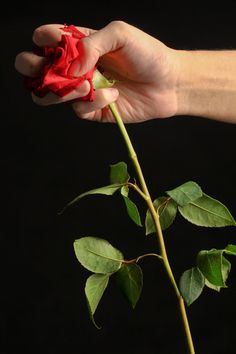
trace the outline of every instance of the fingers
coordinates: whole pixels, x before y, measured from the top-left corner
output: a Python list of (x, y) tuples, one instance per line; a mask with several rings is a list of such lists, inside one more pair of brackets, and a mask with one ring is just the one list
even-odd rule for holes
[[(37, 77), (40, 73), (43, 67), (47, 63), (47, 59), (39, 56), (31, 52), (21, 52), (16, 56), (15, 61), (15, 67), (17, 71), (26, 76), (33, 77)], [(39, 27), (34, 31), (33, 36), (33, 41), (36, 45), (41, 47), (46, 46), (56, 46), (59, 41), (60, 41), (62, 33), (61, 29), (64, 25), (56, 24), (51, 24), (45, 25)]]
[[(85, 54), (82, 61), (80, 69), (76, 74), (76, 76), (83, 75), (96, 65), (99, 58), (106, 53), (114, 51), (120, 48), (125, 44), (125, 40), (129, 26), (129, 25), (121, 21), (113, 21), (105, 27), (98, 31), (89, 28), (79, 27), (77, 28), (87, 36), (81, 40), (82, 45), (80, 49), (84, 50)], [(41, 47), (46, 46), (56, 46), (61, 39), (63, 32), (63, 25), (59, 24), (49, 24), (38, 27), (33, 34), (33, 40), (36, 45)], [(45, 59), (30, 53), (24, 52), (16, 56), (15, 66), (18, 71), (25, 75), (34, 77), (39, 73), (45, 63)], [(75, 70), (76, 66), (71, 69)]]
[(73, 91), (66, 95), (62, 97), (50, 92), (45, 97), (41, 98), (33, 94), (32, 93), (32, 98), (35, 103), (39, 105), (44, 106), (66, 102), (79, 98), (86, 96), (89, 92), (90, 90), (90, 84), (86, 79), (80, 86)]
[[(63, 32), (63, 29), (64, 25), (60, 24), (46, 24), (48, 25), (43, 25), (35, 29), (35, 30), (33, 34), (33, 40), (35, 44), (41, 47), (46, 46), (48, 46), (55, 47), (61, 39), (62, 34), (70, 35), (67, 33), (69, 32)], [(77, 27), (79, 30), (87, 36), (95, 32), (95, 30), (89, 28), (81, 27)]]
[[(103, 117), (103, 111), (107, 109), (107, 106), (111, 103), (116, 101), (119, 95), (119, 91), (114, 88), (107, 88), (103, 89), (99, 89), (95, 91), (95, 97), (93, 102), (83, 101), (78, 101), (71, 104), (77, 116), (84, 119), (94, 120), (98, 120), (102, 121)], [(83, 97), (87, 95), (90, 89), (90, 83), (86, 80), (81, 86), (72, 92), (65, 96), (59, 97), (52, 93), (48, 93), (44, 98), (40, 98), (33, 94), (32, 95), (32, 99), (36, 104), (44, 106), (66, 102), (79, 98)], [(111, 113), (106, 114), (106, 122), (114, 122), (114, 119)]]
[[(74, 110), (77, 116), (84, 119), (96, 120), (100, 120), (102, 119), (101, 110), (108, 106), (111, 103), (116, 101), (120, 92), (117, 89), (113, 88), (106, 88), (104, 89), (99, 89), (95, 91), (95, 98), (93, 102), (86, 102), (82, 101), (80, 102), (76, 102), (72, 104)], [(110, 119), (110, 121), (114, 121), (111, 114)]]
[[(21, 52), (16, 56), (15, 61), (15, 67), (17, 71), (26, 76), (33, 77), (37, 77), (40, 73), (43, 67), (47, 63), (47, 59), (39, 56), (31, 52)], [(58, 24), (58, 25), (51, 24), (49, 25), (44, 25), (39, 27), (34, 31), (33, 36), (33, 40), (36, 45), (41, 47), (44, 46), (56, 46), (59, 41), (60, 41), (62, 33), (63, 33), (61, 29), (63, 26)]]
[[(77, 76), (83, 75), (96, 65), (100, 57), (107, 53), (112, 52), (124, 46), (127, 36), (127, 32), (131, 26), (121, 21), (113, 21), (103, 28), (98, 31), (88, 28), (81, 27), (77, 27), (80, 31), (84, 33), (86, 37), (81, 40), (80, 50), (84, 50), (85, 54), (82, 59), (80, 70), (76, 72)], [(63, 34), (63, 25), (57, 24), (49, 24), (38, 27), (34, 32), (33, 37), (34, 43), (39, 46), (56, 46), (61, 39), (61, 35)], [(72, 68), (72, 73), (76, 69)]]
[[(15, 61), (15, 67), (17, 71), (24, 75), (32, 77), (37, 77), (40, 73), (43, 67), (47, 61), (47, 59), (36, 55), (31, 52), (22, 52), (17, 55)], [(63, 25), (59, 24), (47, 24), (49, 25), (44, 25), (37, 28), (36, 29), (33, 34), (33, 40), (36, 45), (41, 47), (46, 46), (52, 46), (52, 47), (56, 46), (61, 39), (61, 35), (63, 34)], [(83, 27), (76, 27), (87, 36), (97, 31), (92, 29)], [(66, 31), (65, 34), (70, 35)], [(71, 69), (74, 70), (74, 67)]]
[(26, 76), (33, 77), (37, 77), (40, 73), (43, 68), (43, 66), (47, 63), (47, 59), (36, 55), (31, 52), (21, 52), (16, 56), (15, 61), (15, 67), (17, 71)]
[(41, 47), (45, 46), (49, 46), (53, 47), (56, 46), (61, 39), (62, 32), (61, 28), (63, 28), (63, 25), (57, 24), (49, 24), (38, 27), (34, 30), (32, 38), (34, 43), (39, 46)]

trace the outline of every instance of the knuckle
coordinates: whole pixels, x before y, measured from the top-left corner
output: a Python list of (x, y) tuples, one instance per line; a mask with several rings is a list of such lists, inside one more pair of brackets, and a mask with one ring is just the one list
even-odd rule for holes
[(113, 37), (113, 45), (115, 51), (119, 46), (123, 46), (129, 36), (131, 28), (131, 26), (127, 23), (121, 20), (114, 20), (108, 25), (108, 29), (112, 35)]
[(125, 22), (121, 20), (115, 20), (111, 21), (109, 25), (114, 31), (121, 32), (126, 31), (128, 27), (128, 24)]
[(94, 39), (93, 35), (92, 35), (82, 38), (81, 42), (83, 43), (83, 48), (85, 51), (86, 57), (92, 58), (90, 59), (95, 63), (96, 63), (100, 56), (100, 50), (97, 46), (96, 42)]

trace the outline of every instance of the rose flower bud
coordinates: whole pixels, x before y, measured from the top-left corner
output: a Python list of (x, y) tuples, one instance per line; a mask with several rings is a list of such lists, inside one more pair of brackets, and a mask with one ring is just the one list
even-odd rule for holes
[(70, 72), (70, 68), (74, 61), (78, 62), (82, 59), (83, 53), (80, 49), (79, 42), (85, 35), (72, 25), (68, 26), (64, 25), (63, 32), (68, 32), (68, 34), (63, 34), (57, 47), (47, 47), (41, 48), (37, 47), (35, 50), (36, 54), (46, 57), (48, 60), (43, 69), (40, 76), (35, 78), (25, 77), (25, 86), (37, 96), (43, 98), (47, 93), (52, 92), (61, 97), (65, 96), (77, 88), (87, 79), (90, 84), (90, 90), (87, 96), (79, 98), (86, 101), (93, 101), (94, 97), (94, 90), (92, 80), (95, 67), (85, 74), (79, 77), (74, 76)]

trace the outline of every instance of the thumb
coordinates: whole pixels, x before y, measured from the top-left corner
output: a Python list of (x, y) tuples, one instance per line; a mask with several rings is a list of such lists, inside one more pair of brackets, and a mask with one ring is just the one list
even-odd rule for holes
[(108, 25), (86, 37), (82, 38), (80, 42), (80, 46), (79, 50), (81, 54), (80, 62), (75, 63), (71, 66), (71, 70), (76, 76), (80, 76), (86, 73), (94, 67), (97, 63), (100, 57), (107, 53), (115, 51), (122, 48), (125, 43), (125, 39), (127, 31), (127, 27), (129, 27), (129, 25), (121, 21), (111, 21)]

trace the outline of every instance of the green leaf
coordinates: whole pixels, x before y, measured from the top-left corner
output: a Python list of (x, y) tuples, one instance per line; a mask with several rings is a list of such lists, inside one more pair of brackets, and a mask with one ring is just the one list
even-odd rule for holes
[(190, 181), (189, 181), (172, 190), (166, 191), (167, 194), (180, 206), (185, 206), (192, 201), (196, 200), (197, 199), (202, 196), (202, 191), (200, 187), (196, 182)]
[(87, 236), (74, 241), (74, 248), (76, 256), (79, 262), (87, 269), (95, 273), (100, 273), (104, 274), (116, 272), (122, 265), (123, 257), (122, 253), (111, 245), (108, 241), (101, 238)]
[(127, 197), (128, 197), (129, 191), (129, 187), (126, 185), (122, 186), (122, 187), (120, 191), (121, 195)]
[(202, 197), (199, 198), (183, 207), (179, 206), (178, 209), (182, 216), (190, 222), (198, 226), (213, 227), (236, 226), (236, 223), (234, 219), (227, 208), (220, 202), (203, 193)]
[(225, 253), (227, 253), (227, 254), (236, 256), (236, 245), (229, 244), (225, 249)]
[(127, 183), (130, 177), (127, 171), (127, 164), (124, 162), (119, 162), (119, 163), (111, 165), (110, 166), (110, 183), (113, 184), (122, 184)]
[[(224, 283), (226, 283), (231, 267), (231, 265), (229, 261), (223, 256), (222, 257), (222, 276)], [(212, 289), (219, 292), (221, 290), (221, 286), (217, 286), (211, 283), (206, 279), (205, 278), (206, 282), (205, 281), (206, 286), (207, 286)], [(227, 287), (226, 285), (223, 287)]]
[(227, 280), (231, 269), (231, 264), (223, 255), (222, 260), (222, 273), (223, 281), (226, 283)]
[(201, 294), (205, 284), (205, 280), (203, 275), (199, 269), (197, 268), (199, 267), (194, 267), (190, 269), (185, 271), (182, 275), (180, 279), (180, 291), (185, 301), (188, 306), (192, 304)]
[(115, 183), (117, 184), (113, 184), (91, 190), (81, 194), (75, 198), (65, 206), (59, 214), (61, 214), (69, 207), (78, 203), (82, 198), (86, 196), (95, 194), (108, 195), (108, 196), (112, 195), (118, 190), (122, 188), (123, 184), (119, 184)]
[(206, 279), (208, 280), (208, 282), (217, 287), (227, 287), (226, 285), (226, 281), (228, 277), (228, 275), (230, 271), (231, 265), (230, 263), (223, 255), (224, 250), (219, 250), (214, 249), (210, 250), (204, 250), (199, 252), (197, 258), (197, 265)]
[(85, 287), (85, 293), (91, 319), (97, 328), (99, 328), (96, 324), (93, 317), (98, 305), (107, 286), (109, 281), (109, 275), (107, 274), (93, 274), (87, 279)]
[[(159, 197), (158, 199), (154, 200), (153, 204), (156, 210), (158, 210), (162, 230), (164, 230), (168, 228), (173, 222), (175, 218), (177, 210), (177, 205), (175, 201), (168, 197)], [(145, 221), (146, 233), (146, 235), (156, 232), (155, 227), (151, 214), (149, 210), (147, 210)]]
[(143, 285), (143, 274), (141, 268), (137, 264), (133, 263), (131, 264), (124, 264), (116, 274), (117, 278), (117, 281), (118, 285), (130, 304), (134, 309), (140, 297)]
[(209, 288), (218, 292), (220, 292), (221, 288), (222, 287), (211, 284), (205, 277), (205, 285)]
[(137, 207), (134, 202), (133, 202), (127, 197), (123, 195), (123, 196), (125, 203), (127, 211), (127, 212), (130, 217), (138, 226), (142, 226), (142, 224), (139, 212)]

